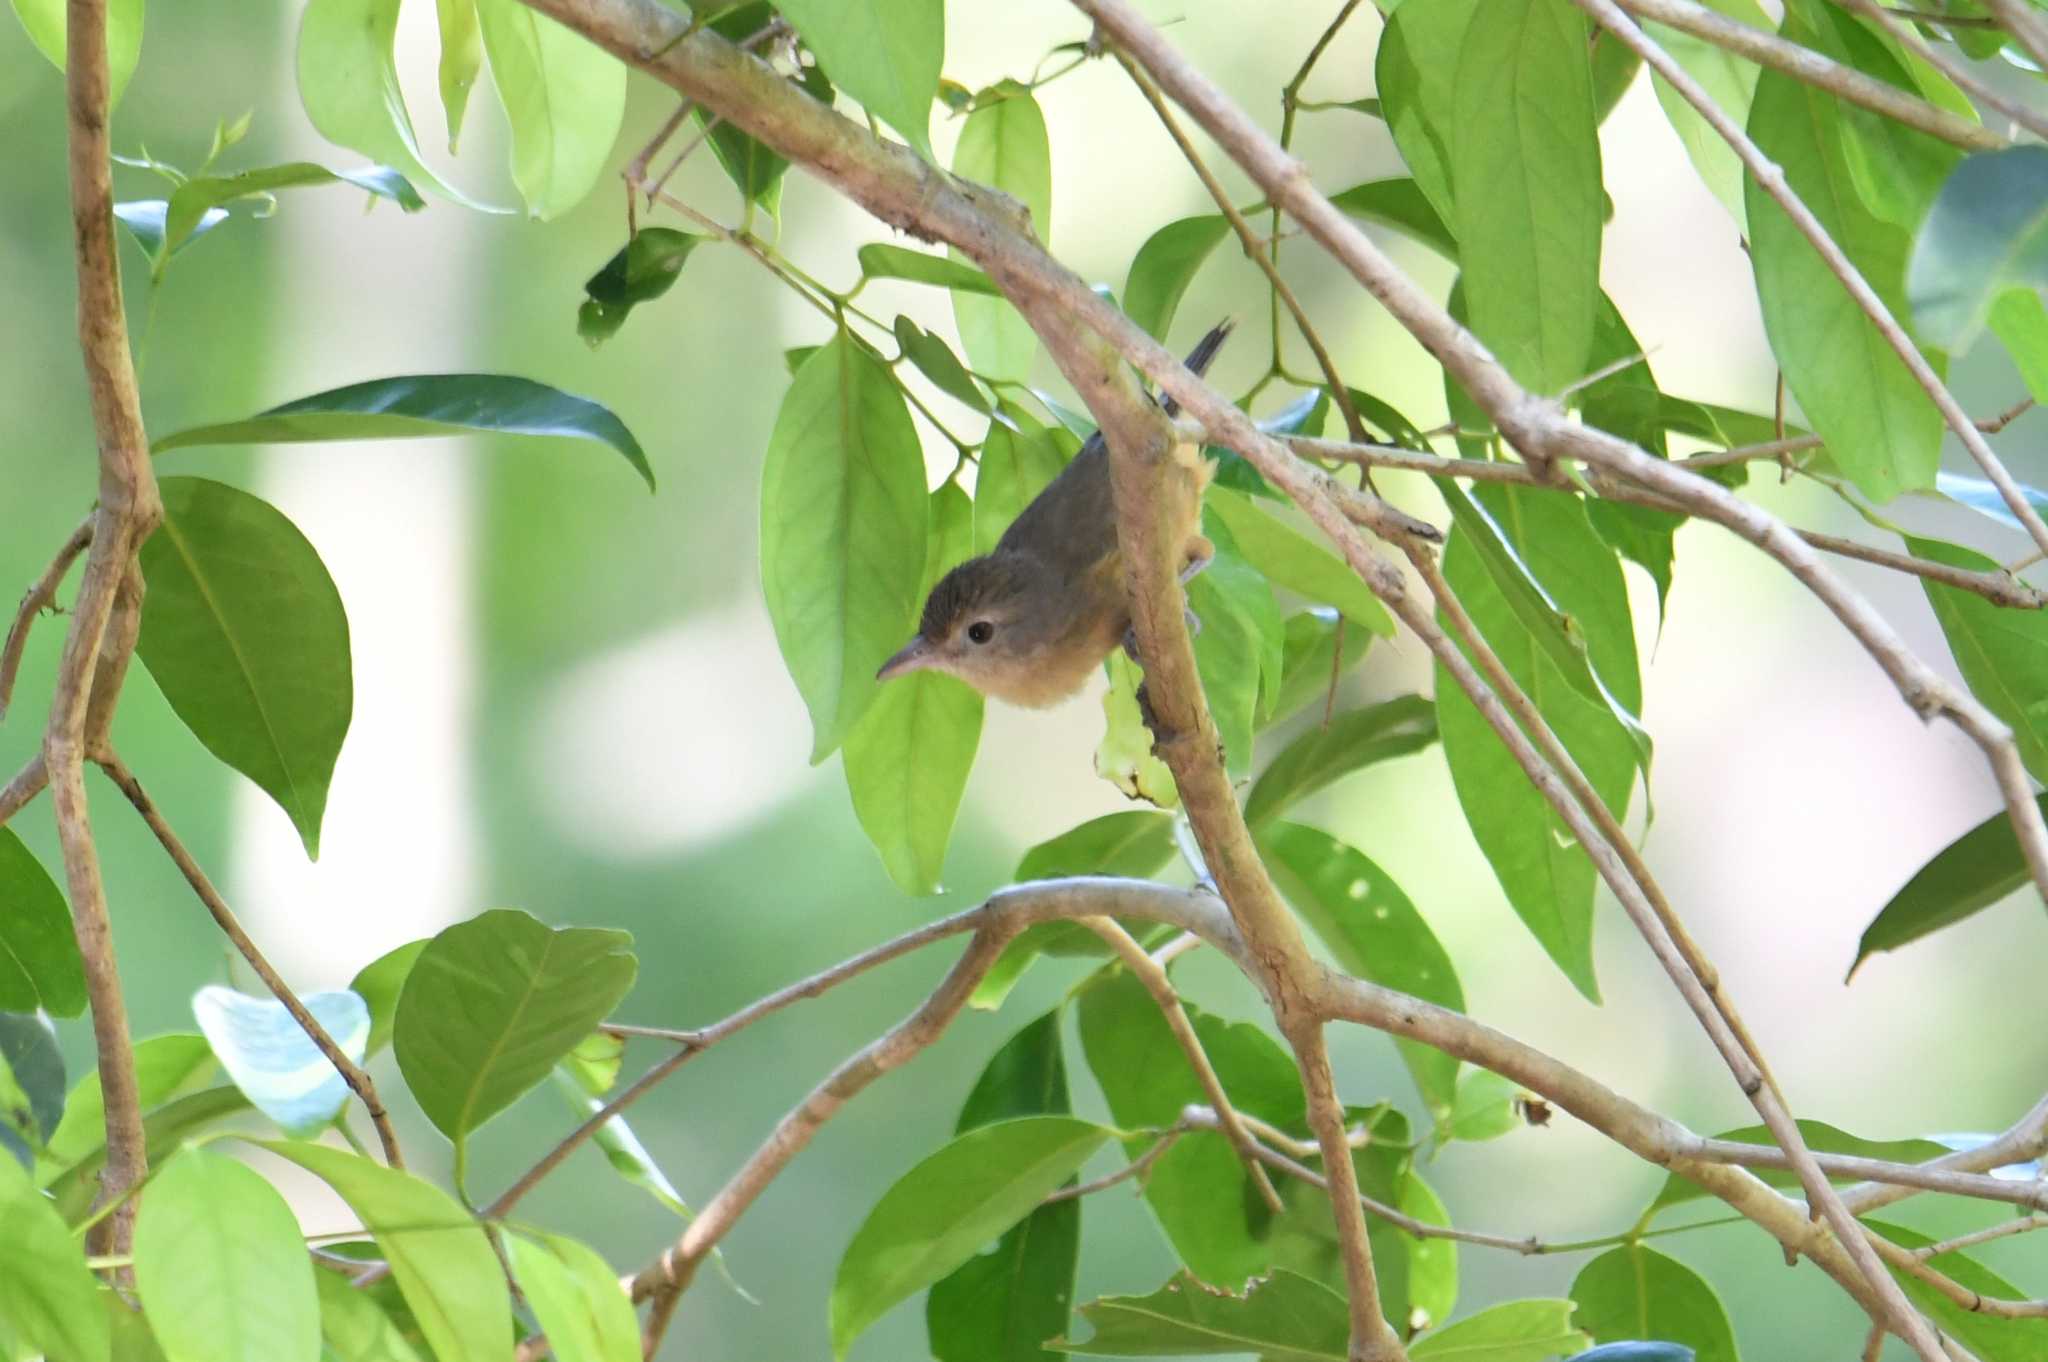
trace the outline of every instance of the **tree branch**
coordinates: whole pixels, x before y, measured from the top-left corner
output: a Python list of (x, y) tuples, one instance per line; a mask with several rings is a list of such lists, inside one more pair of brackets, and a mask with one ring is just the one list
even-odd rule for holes
[[(1843, 0), (1849, 7), (1869, 19), (1975, 99), (1979, 104), (1994, 110), (2038, 137), (2048, 137), (2048, 117), (2024, 102), (2008, 98), (1988, 83), (1978, 79), (1966, 65), (1923, 39), (1911, 23), (1901, 22), (1898, 17), (1869, 0)], [(1937, 16), (1928, 22), (1943, 22)]]
[(2017, 40), (2030, 56), (2038, 69), (2048, 70), (2048, 26), (2021, 0), (1987, 0), (1988, 6), (2003, 28)]
[(56, 590), (74, 562), (91, 542), (93, 522), (89, 516), (70, 536), (43, 573), (24, 595), (0, 652), (0, 719), (4, 719), (10, 704), (30, 629), (41, 610), (54, 606)]

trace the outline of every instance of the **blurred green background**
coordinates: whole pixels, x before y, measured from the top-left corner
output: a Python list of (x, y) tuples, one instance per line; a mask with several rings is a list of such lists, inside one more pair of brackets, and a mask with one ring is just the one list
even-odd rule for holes
[[(176, 454), (177, 469), (236, 481), (285, 507), (325, 556), (351, 613), (358, 695), (316, 865), (307, 865), (281, 813), (205, 755), (137, 667), (116, 730), (127, 757), (273, 957), (304, 987), (338, 986), (381, 951), (494, 905), (634, 932), (642, 966), (625, 1020), (688, 1027), (988, 891), (1029, 845), (1123, 801), (1091, 773), (1098, 692), (1048, 714), (992, 708), (940, 900), (904, 899), (858, 832), (836, 764), (807, 768), (807, 721), (766, 626), (754, 550), (759, 462), (786, 379), (782, 350), (823, 339), (820, 320), (735, 250), (699, 251), (676, 289), (595, 353), (574, 335), (581, 283), (625, 238), (620, 188), (609, 180), (569, 219), (549, 225), (435, 204), (422, 215), (364, 211), (353, 191), (299, 191), (265, 222), (246, 212), (180, 256), (158, 298), (131, 251), (127, 289), (153, 434), (382, 374), (476, 369), (526, 374), (612, 405), (649, 449), (661, 494), (595, 447), (498, 440)], [(2048, 1050), (2035, 999), (2045, 934), (2038, 905), (2017, 901), (1841, 981), (1861, 927), (1917, 865), (1997, 804), (1976, 752), (1948, 726), (1923, 727), (1817, 606), (1742, 544), (1698, 526), (1683, 533), (1667, 620), (1632, 568), (1656, 761), (1647, 856), (1727, 980), (1800, 1111), (1874, 1138), (2001, 1128), (2041, 1094)], [(1434, 752), (1373, 769), (1304, 811), (1378, 860), (1414, 898), (1458, 962), (1471, 1010), (1704, 1132), (1749, 1123), (1749, 1110), (1610, 901), (1599, 921), (1604, 1008), (1585, 1005), (1519, 927), (1465, 829)], [(1072, 983), (1072, 963), (1040, 965), (999, 1015), (966, 1015), (940, 1045), (835, 1119), (726, 1242), (729, 1266), (759, 1306), (705, 1277), (684, 1303), (668, 1356), (821, 1357), (832, 1268), (879, 1191), (944, 1137), (983, 1057)], [(0, 338), (0, 583), (26, 584), (91, 503), (91, 437), (73, 330), (60, 79), (11, 23), (0, 26), (0, 292), (10, 319)], [(1640, 80), (1602, 134), (1612, 197), (1604, 276), (1667, 391), (1768, 411), (1774, 382), (1736, 229), (1701, 187)], [(954, 953), (948, 944), (779, 1015), (695, 1063), (636, 1110), (635, 1126), (687, 1198), (701, 1204), (787, 1108), (849, 1049), (910, 1009)], [(308, 129), (292, 86), (295, 11), (204, 2), (152, 13), (140, 71), (114, 121), (117, 150), (196, 162), (217, 119), (256, 112), (229, 169), (298, 157), (357, 163)], [(1055, 252), (1115, 288), (1146, 235), (1207, 200), (1115, 67), (1094, 62), (1041, 94), (1053, 139)], [(1461, 1225), (1559, 1240), (1613, 1232), (1630, 1223), (1660, 1177), (1564, 1118), (1484, 1145), (1452, 1147), (1425, 1169)], [(136, 1031), (189, 1029), (192, 991), (235, 972), (186, 887), (106, 783), (91, 789)], [(1855, 1309), (1818, 1275), (1741, 1226), (1658, 1241), (1716, 1283), (1751, 1357), (1846, 1356), (1863, 1338)], [(1156, 14), (1191, 56), (1276, 127), (1279, 90), (1335, 7), (1204, 5)], [(1286, 266), (1349, 378), (1430, 426), (1444, 411), (1435, 369), (1347, 279), (1296, 244)], [(590, 1238), (625, 1270), (647, 1259), (678, 1227), (586, 1152), (523, 1207), (532, 1219)], [(1054, 0), (952, 7), (947, 76), (972, 88), (1014, 74), (1087, 26)], [(401, 64), (428, 156), (474, 194), (511, 202), (496, 107), (479, 98), (459, 160), (442, 154), (431, 6), (411, 4), (400, 27)], [(1157, 1286), (1172, 1260), (1139, 1202), (1122, 1188), (1088, 1202), (1079, 1299)], [(851, 282), (855, 246), (889, 234), (798, 173), (787, 184), (782, 249), (831, 284)], [(1182, 306), (1184, 341), (1226, 311), (1251, 322), (1217, 370), (1226, 391), (1262, 368), (1264, 290), (1226, 246)], [(1324, 189), (1399, 171), (1382, 125), (1341, 110), (1305, 117), (1300, 143)], [(571, 1124), (545, 1091), (496, 1122), (475, 1148), (472, 1188), (489, 1196)], [(1582, 1260), (1464, 1250), (1462, 1307), (1563, 1290)], [(62, 622), (36, 630), (0, 757), (11, 771), (36, 745)], [(1387, 1042), (1349, 1031), (1336, 1040), (1344, 1096), (1417, 1104)], [(1349, 100), (1369, 93), (1376, 22), (1363, 16), (1331, 48), (1308, 94)], [(1845, 563), (1911, 643), (1954, 670), (1915, 585)], [(1803, 525), (1873, 535), (1823, 494), (1759, 470), (1751, 492)], [(2023, 395), (2010, 366), (1987, 344), (1954, 367), (1964, 404), (1987, 415)], [(1346, 701), (1427, 687), (1420, 647), (1376, 644)], [(1949, 506), (1907, 503), (1899, 520), (2015, 558), (2018, 539)], [(1199, 955), (1180, 974), (1195, 999), (1235, 1017), (1258, 1011), (1246, 985)], [(857, 1358), (925, 1357), (921, 1311), (905, 1306), (859, 1343)], [(695, 157), (673, 192), (728, 221), (737, 207), (709, 155)], [(618, 164), (669, 114), (674, 97), (637, 78)], [(943, 295), (877, 287), (863, 298), (951, 334)], [(2038, 1288), (2048, 1251), (2036, 1236), (1987, 1249), (1986, 1260)], [(2039, 416), (1999, 442), (2023, 480), (2048, 480)], [(343, 1214), (313, 1183), (274, 1169), (315, 1229)], [(1387, 249), (1439, 292), (1451, 282), (1442, 263), (1397, 239)], [(1914, 1203), (1896, 1214), (1927, 1229), (1988, 1223), (1995, 1210), (1944, 1215)], [(46, 801), (15, 822), (49, 865), (57, 863)], [(422, 1168), (444, 1164), (439, 1137), (413, 1113), (404, 1130)], [(1424, 482), (1385, 477), (1397, 501), (1442, 519)], [(74, 1075), (92, 1062), (84, 1022), (62, 1028)], [(146, 172), (119, 171), (122, 198), (162, 195)], [(1075, 1048), (1073, 1072), (1084, 1111), (1101, 1109)], [(935, 398), (945, 418), (973, 434), (966, 410)], [(935, 119), (942, 156), (959, 124)]]

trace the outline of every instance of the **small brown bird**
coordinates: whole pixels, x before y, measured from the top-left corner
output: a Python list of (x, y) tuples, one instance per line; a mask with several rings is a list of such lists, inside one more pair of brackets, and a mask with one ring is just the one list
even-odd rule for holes
[[(1099, 431), (1009, 526), (991, 553), (960, 563), (936, 584), (926, 601), (917, 635), (879, 669), (879, 681), (922, 669), (943, 670), (992, 697), (1025, 707), (1046, 707), (1072, 695), (1130, 631), (1130, 620), (1118, 545), (1106, 445)], [(1169, 480), (1169, 522), (1184, 541), (1183, 582), (1207, 565), (1214, 548), (1200, 532), (1201, 495), (1215, 467), (1191, 444), (1174, 449), (1190, 476)], [(1184, 362), (1197, 375), (1203, 373), (1231, 329), (1227, 320), (1206, 335)], [(1163, 404), (1169, 416), (1178, 409), (1170, 396)]]

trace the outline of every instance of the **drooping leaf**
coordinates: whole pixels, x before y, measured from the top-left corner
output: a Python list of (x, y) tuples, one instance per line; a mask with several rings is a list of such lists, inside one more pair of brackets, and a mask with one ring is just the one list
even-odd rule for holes
[[(350, 1099), (348, 1084), (279, 1000), (249, 996), (212, 984), (198, 991), (191, 1004), (196, 1021), (230, 1078), (258, 1109), (291, 1134), (306, 1135), (326, 1125)], [(301, 1003), (350, 1059), (360, 1065), (366, 1056), (372, 1018), (363, 999), (349, 990), (303, 994)]]
[(1349, 215), (1395, 228), (1432, 249), (1449, 261), (1458, 259), (1457, 241), (1415, 179), (1391, 178), (1365, 182), (1331, 196), (1331, 204)]
[(569, 211), (588, 194), (605, 168), (624, 116), (627, 70), (618, 59), (556, 21), (512, 0), (474, 0), (489, 68), (511, 129), (513, 177), (532, 217), (549, 221)]
[(1362, 629), (1386, 638), (1393, 635), (1393, 620), (1356, 572), (1329, 550), (1272, 515), (1260, 510), (1248, 496), (1218, 488), (1205, 497), (1205, 509), (1227, 525), (1240, 555), (1275, 585), (1285, 588), (1316, 603), (1332, 605)]
[(1156, 339), (1165, 340), (1179, 304), (1192, 279), (1229, 230), (1229, 223), (1218, 213), (1183, 218), (1159, 228), (1141, 246), (1132, 261), (1124, 290), (1124, 306), (1130, 319)]
[(437, 21), (440, 43), (437, 84), (449, 138), (449, 154), (455, 155), (469, 99), (484, 57), (475, 0), (436, 0)]
[(1740, 1355), (1728, 1316), (1711, 1286), (1686, 1264), (1639, 1243), (1617, 1247), (1585, 1264), (1574, 1279), (1569, 1293), (1578, 1305), (1574, 1323), (1598, 1341), (1660, 1340), (1684, 1345), (1699, 1362), (1739, 1362)]
[(1114, 1133), (1106, 1128), (1064, 1116), (1034, 1116), (1000, 1122), (962, 1134), (910, 1170), (885, 1193), (854, 1236), (840, 1262), (831, 1297), (831, 1330), (835, 1357), (843, 1357), (854, 1339), (894, 1304), (952, 1272), (992, 1239), (1018, 1222), (1081, 1166)]
[(454, 1200), (427, 1182), (346, 1151), (295, 1141), (263, 1141), (261, 1146), (313, 1173), (337, 1192), (371, 1233), (437, 1362), (502, 1362), (512, 1349), (511, 1305), (499, 1261), (482, 1226)]
[(30, 850), (11, 829), (0, 827), (0, 1011), (32, 1012), (40, 1008), (57, 1017), (77, 1017), (86, 1004), (83, 968), (73, 932), (70, 911), (61, 891)]
[[(2011, 728), (2022, 760), (2036, 779), (2048, 783), (2048, 613), (1999, 607), (1977, 594), (1921, 577), (1921, 583), (1964, 679), (1974, 694)], [(1967, 548), (1933, 539), (1907, 537), (1907, 545), (1916, 557), (1974, 571), (1997, 571), (1998, 563)]]
[[(1921, 1163), (1949, 1152), (1945, 1146), (1930, 1139), (1868, 1140), (1818, 1120), (1802, 1119), (1795, 1122), (1807, 1147), (1815, 1153), (1842, 1154), (1902, 1163)], [(1696, 1185), (1672, 1173), (1650, 1205), (1645, 1215), (1655, 1215), (1670, 1207), (1708, 1195)], [(1754, 1125), (1720, 1133), (1719, 1139), (1775, 1147), (1776, 1141), (1765, 1126)], [(1775, 1187), (1796, 1191), (1800, 1186), (1797, 1174), (1789, 1170), (1759, 1168), (1750, 1170), (1763, 1181)], [(1846, 1177), (1830, 1178), (1839, 1183), (1855, 1181)]]
[(1420, 696), (1405, 696), (1335, 716), (1328, 727), (1309, 728), (1267, 765), (1245, 802), (1245, 820), (1255, 828), (1344, 776), (1375, 763), (1419, 751), (1437, 740), (1436, 722), (1433, 704)]
[(398, 946), (362, 968), (351, 981), (348, 989), (363, 999), (369, 1012), (370, 1028), (365, 1055), (375, 1055), (389, 1043), (399, 1000), (405, 983), (416, 961), (429, 943), (425, 938)]
[(34, 1352), (77, 1362), (109, 1362), (108, 1319), (100, 1304), (98, 1285), (84, 1263), (82, 1242), (73, 1238), (62, 1219), (12, 1159), (0, 1158), (0, 1283), (0, 1325)]
[(928, 136), (930, 107), (938, 92), (945, 41), (943, 0), (789, 0), (776, 6), (837, 85), (905, 137), (913, 149), (930, 159), (932, 154)]
[(594, 348), (617, 333), (634, 306), (662, 297), (673, 285), (691, 252), (710, 237), (662, 227), (644, 227), (583, 285), (588, 298), (579, 306), (577, 331)]
[[(1849, 971), (1851, 979), (1863, 962), (1876, 953), (1893, 950), (1961, 921), (2007, 897), (2030, 882), (2030, 872), (2007, 812), (2003, 808), (1956, 839), (1919, 869), (1865, 928)], [(2044, 818), (2048, 818), (2048, 794), (2035, 801)]]
[[(109, 110), (117, 106), (138, 64), (144, 25), (144, 0), (111, 0), (106, 10)], [(32, 43), (60, 72), (66, 70), (67, 34), (67, 7), (63, 0), (12, 0), (15, 12)]]
[[(1346, 972), (1459, 1012), (1464, 1008), (1462, 989), (1451, 960), (1429, 926), (1397, 884), (1366, 856), (1320, 830), (1282, 821), (1260, 830), (1259, 846), (1282, 891)], [(1458, 1061), (1438, 1050), (1405, 1039), (1397, 1043), (1426, 1105), (1436, 1112), (1448, 1110), (1455, 1100)]]
[(528, 379), (498, 374), (408, 375), (367, 381), (293, 400), (243, 420), (188, 429), (154, 441), (154, 453), (190, 446), (320, 442), (344, 440), (443, 437), (467, 432), (569, 438), (605, 444), (623, 456), (653, 489), (655, 477), (638, 442), (616, 415), (602, 405)]
[(1449, 145), (1457, 208), (1454, 220), (1472, 328), (1516, 378), (1535, 391), (1553, 395), (1586, 374), (1598, 309), (1603, 189), (1585, 18), (1566, 0), (1488, 0), (1465, 33), (1457, 61)]
[(641, 1356), (641, 1337), (632, 1302), (621, 1287), (618, 1274), (591, 1248), (573, 1239), (555, 1235), (512, 1233), (504, 1238), (515, 1278), (558, 1362), (633, 1362)]
[(1283, 1269), (1246, 1283), (1240, 1295), (1216, 1289), (1183, 1272), (1148, 1296), (1109, 1296), (1079, 1307), (1092, 1332), (1088, 1338), (1060, 1342), (1060, 1351), (1094, 1356), (1209, 1356), (1219, 1354), (1255, 1354), (1271, 1362), (1340, 1362), (1348, 1356), (1349, 1318), (1344, 1298), (1321, 1284)]
[(1426, 1335), (1409, 1352), (1415, 1362), (1437, 1359), (1459, 1362), (1539, 1362), (1583, 1348), (1592, 1341), (1570, 1324), (1573, 1302), (1559, 1299), (1529, 1299), (1497, 1305)]
[(867, 243), (858, 249), (857, 258), (864, 277), (898, 279), (1000, 298), (1002, 292), (989, 277), (977, 268), (952, 259), (885, 243)]
[[(907, 316), (899, 315), (893, 325), (893, 331), (904, 356), (940, 390), (968, 407), (984, 413), (991, 412), (990, 402), (947, 343), (939, 337), (922, 329)], [(986, 470), (986, 452), (981, 467)]]
[(42, 1016), (0, 1012), (0, 1149), (12, 1154), (24, 1168), (31, 1168), (60, 1122), (65, 1098), (65, 1068), (52, 1025)]
[[(1028, 88), (1007, 79), (977, 95), (975, 111), (968, 116), (955, 149), (952, 170), (956, 176), (1003, 190), (1023, 203), (1039, 240), (1049, 244), (1052, 221), (1050, 150), (1043, 114)], [(1006, 299), (981, 297), (979, 290), (955, 290), (954, 313), (963, 346), (975, 371), (994, 379), (1026, 380), (1037, 348), (1037, 336)]]
[[(895, 883), (907, 894), (938, 893), (946, 850), (978, 746), (984, 707), (983, 698), (959, 679), (926, 669), (887, 682), (844, 740), (844, 768), (856, 815)], [(932, 494), (930, 553), (923, 591), (970, 553), (974, 508), (958, 485), (949, 483)]]
[(843, 332), (805, 360), (782, 404), (764, 461), (761, 532), (762, 576), (769, 612), (786, 665), (812, 717), (814, 765), (838, 746), (879, 693), (874, 672), (909, 636), (921, 602), (918, 592), (927, 564), (928, 512), (921, 447), (902, 398), (882, 364)]
[(348, 626), (340, 598), (316, 551), (286, 516), (265, 501), (221, 483), (190, 477), (162, 478), (163, 523), (141, 549), (140, 562), (147, 586), (137, 652), (178, 716), (214, 755), (264, 789), (290, 817), (311, 857), (317, 858), (321, 823), (332, 773), (352, 714), (353, 690)]
[(233, 1159), (198, 1148), (186, 1148), (152, 1177), (134, 1228), (134, 1283), (167, 1362), (314, 1362), (320, 1351), (319, 1310), (311, 1266), (296, 1218), (282, 1196), (258, 1173)]
[(394, 1049), (406, 1083), (428, 1118), (461, 1149), (465, 1136), (541, 1081), (611, 1010), (631, 986), (637, 969), (628, 933), (585, 928), (551, 929), (524, 912), (500, 909), (451, 926), (434, 937), (415, 962), (400, 997), (394, 1025)]

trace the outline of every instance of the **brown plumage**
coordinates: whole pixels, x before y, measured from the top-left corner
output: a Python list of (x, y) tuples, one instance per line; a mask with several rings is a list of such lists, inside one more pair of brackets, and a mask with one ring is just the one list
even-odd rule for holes
[[(1015, 519), (991, 553), (962, 562), (936, 584), (925, 603), (917, 635), (878, 671), (882, 681), (919, 669), (944, 670), (993, 697), (1027, 707), (1044, 707), (1072, 695), (1126, 635), (1130, 622), (1117, 541), (1106, 445), (1098, 431), (1067, 466)], [(1214, 467), (1190, 444), (1174, 451), (1193, 476), (1172, 480), (1170, 515), (1184, 544), (1184, 579), (1206, 565), (1214, 549), (1199, 532), (1201, 496)], [(1190, 370), (1201, 375), (1231, 329), (1227, 320), (1207, 334), (1185, 361)], [(1164, 404), (1169, 415), (1177, 409), (1169, 397)]]

